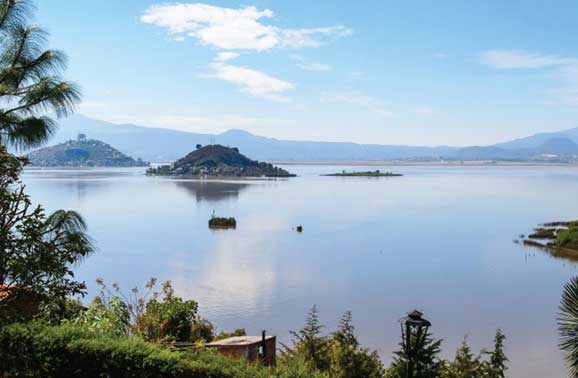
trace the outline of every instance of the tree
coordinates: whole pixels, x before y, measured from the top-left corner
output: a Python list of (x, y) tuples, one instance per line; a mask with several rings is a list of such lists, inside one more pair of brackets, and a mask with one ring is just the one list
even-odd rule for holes
[(351, 312), (347, 311), (342, 318), (338, 329), (333, 335), (331, 344), (331, 356), (329, 374), (332, 378), (383, 378), (385, 372), (381, 361), (377, 353), (364, 348), (359, 348), (359, 343), (355, 335)]
[(464, 338), (459, 348), (457, 349), (455, 357), (453, 361), (449, 363), (442, 369), (443, 371), (440, 375), (444, 378), (481, 378), (484, 372), (483, 365), (480, 356), (474, 356), (467, 342), (467, 338)]
[(76, 85), (62, 79), (61, 73), (66, 67), (67, 58), (61, 51), (45, 49), (47, 42), (47, 33), (41, 28), (28, 25), (27, 21), (33, 8), (30, 0), (0, 0), (0, 103), (4, 107), (0, 107), (0, 144), (23, 149), (38, 146), (46, 141), (56, 130), (56, 122), (45, 113), (53, 113), (57, 117), (65, 116), (72, 112), (76, 103), (80, 101), (80, 91)]
[(73, 211), (58, 210), (48, 217), (41, 206), (34, 207), (18, 176), (27, 159), (15, 157), (7, 152), (4, 146), (0, 146), (0, 287), (9, 294), (0, 301), (0, 315), (9, 313), (10, 305), (24, 296), (34, 295), (39, 302), (63, 305), (64, 299), (68, 296), (84, 294), (85, 283), (76, 281), (71, 267), (93, 252), (93, 247), (86, 233), (86, 226), (80, 215)]
[(494, 349), (490, 354), (488, 377), (491, 378), (505, 378), (507, 369), (507, 365), (508, 359), (505, 353), (504, 348), (504, 341), (506, 337), (499, 328), (496, 332), (494, 339)]
[(321, 371), (327, 371), (329, 367), (329, 349), (330, 345), (327, 337), (320, 334), (324, 326), (320, 324), (318, 307), (314, 304), (308, 315), (304, 328), (296, 332), (292, 330), (293, 342), (293, 348), (285, 347), (285, 352), (283, 357), (286, 359), (297, 358), (301, 359), (315, 369)]
[[(428, 330), (418, 348), (415, 352), (413, 369), (415, 370), (411, 373), (411, 377), (428, 378), (433, 378), (438, 377), (439, 368), (442, 364), (439, 358), (439, 354), (441, 351), (441, 346), (442, 340), (437, 340), (433, 338), (430, 331)], [(399, 343), (401, 350), (394, 352), (394, 358), (387, 372), (387, 378), (407, 378), (408, 357), (404, 350), (403, 341)]]
[(573, 277), (564, 287), (562, 298), (559, 308), (560, 312), (558, 320), (559, 333), (561, 338), (559, 346), (565, 355), (566, 362), (570, 371), (570, 377), (574, 378), (578, 377), (578, 277)]

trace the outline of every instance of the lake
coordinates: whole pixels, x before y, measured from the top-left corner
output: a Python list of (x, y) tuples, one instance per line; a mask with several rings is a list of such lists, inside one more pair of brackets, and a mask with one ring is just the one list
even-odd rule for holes
[[(300, 329), (312, 304), (318, 304), (326, 329), (332, 332), (344, 311), (352, 309), (357, 332), (363, 345), (377, 350), (387, 364), (400, 336), (399, 318), (416, 307), (432, 322), (434, 335), (443, 339), (444, 356), (451, 356), (466, 335), (473, 349), (491, 348), (494, 331), (500, 326), (507, 336), (506, 349), (511, 362), (510, 377), (521, 378), (565, 376), (563, 358), (557, 348), (556, 316), (563, 285), (578, 272), (576, 263), (515, 244), (513, 240), (543, 221), (578, 219), (578, 168), (566, 167), (357, 167), (354, 170), (383, 169), (405, 174), (403, 178), (319, 177), (353, 167), (287, 166), (300, 177), (275, 180), (189, 181), (146, 177), (143, 169), (65, 169), (27, 170), (23, 176), (33, 200), (51, 209), (77, 209), (85, 218), (99, 251), (76, 268), (78, 278), (87, 281), (91, 298), (98, 291), (94, 281), (99, 276), (109, 283), (118, 282), (126, 291), (135, 286), (142, 287), (149, 277), (172, 281), (178, 294), (199, 301), (200, 312), (222, 330), (245, 327), (250, 334), (259, 334), (263, 328), (288, 343), (290, 330)], [(237, 218), (236, 230), (209, 231), (206, 223), (213, 213)], [(303, 225), (303, 233), (294, 231), (297, 225)]]

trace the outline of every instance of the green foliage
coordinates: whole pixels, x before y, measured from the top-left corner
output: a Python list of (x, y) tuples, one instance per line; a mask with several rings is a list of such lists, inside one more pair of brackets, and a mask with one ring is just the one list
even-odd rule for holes
[(483, 374), (485, 370), (480, 356), (474, 356), (465, 337), (462, 343), (456, 352), (454, 360), (446, 364), (442, 370), (440, 377), (447, 378), (480, 378), (484, 376)]
[(45, 49), (47, 42), (47, 34), (43, 29), (28, 24), (32, 9), (31, 0), (0, 0), (0, 102), (3, 106), (0, 110), (0, 144), (23, 148), (29, 148), (41, 145), (55, 132), (56, 124), (53, 119), (41, 113), (53, 114), (59, 117), (68, 115), (80, 99), (80, 92), (75, 84), (65, 81), (60, 76), (66, 65), (67, 58), (61, 51)]
[(494, 347), (493, 351), (488, 354), (490, 354), (490, 358), (488, 366), (488, 378), (505, 378), (506, 376), (508, 358), (507, 357), (504, 350), (504, 342), (506, 337), (499, 328), (496, 332), (494, 339)]
[(330, 341), (327, 336), (322, 336), (321, 333), (324, 326), (320, 324), (318, 307), (314, 305), (308, 314), (304, 328), (296, 332), (291, 332), (293, 339), (293, 348), (286, 347), (284, 358), (298, 357), (307, 363), (313, 368), (319, 371), (328, 371), (330, 364), (330, 359), (329, 355), (330, 349)]
[(184, 300), (174, 295), (174, 291), (169, 281), (162, 285), (163, 299), (161, 300), (154, 298), (147, 302), (145, 310), (136, 320), (135, 328), (137, 333), (143, 336), (146, 340), (158, 342), (163, 341), (191, 341), (192, 324), (196, 320), (198, 306), (196, 302), (191, 300)]
[(385, 371), (377, 352), (359, 347), (359, 343), (354, 333), (354, 327), (352, 323), (352, 314), (348, 310), (341, 319), (338, 330), (333, 335), (331, 345), (329, 375), (333, 378), (380, 378), (384, 377)]
[(562, 229), (558, 231), (556, 239), (557, 246), (565, 248), (578, 249), (578, 228), (575, 224), (571, 224), (567, 229)]
[[(244, 328), (240, 328), (230, 332), (228, 332), (222, 331), (218, 334), (212, 338), (212, 341), (216, 341), (232, 337), (245, 336), (246, 336), (246, 331)], [(210, 339), (205, 339), (208, 340)]]
[[(415, 368), (412, 377), (417, 378), (504, 378), (507, 370), (507, 358), (504, 351), (504, 334), (498, 329), (494, 338), (494, 349), (490, 352), (482, 350), (478, 355), (474, 355), (465, 338), (456, 352), (454, 359), (450, 361), (444, 360), (439, 357), (441, 350), (441, 340), (434, 340), (428, 330), (424, 343), (420, 347), (416, 355)], [(386, 378), (407, 378), (407, 357), (403, 349), (394, 353), (394, 358), (386, 374)]]
[(66, 297), (84, 293), (85, 284), (75, 280), (71, 267), (93, 252), (93, 247), (86, 233), (86, 226), (80, 215), (72, 211), (59, 210), (49, 216), (45, 215), (44, 209), (40, 206), (34, 207), (19, 177), (26, 160), (10, 155), (2, 145), (0, 148), (0, 286), (10, 288), (11, 297), (0, 301), (0, 319), (12, 318), (11, 313), (12, 305), (18, 301), (19, 297), (25, 296), (52, 306), (64, 306)]
[(574, 378), (578, 377), (578, 277), (574, 277), (565, 285), (560, 306), (560, 314), (558, 320), (559, 333), (561, 338), (560, 343), (560, 347), (564, 354), (566, 362), (570, 371), (570, 377)]
[(320, 333), (324, 327), (320, 324), (318, 310), (315, 305), (309, 313), (304, 328), (297, 332), (291, 332), (294, 337), (292, 348), (287, 347), (280, 359), (281, 365), (290, 364), (303, 364), (317, 371), (326, 373), (333, 378), (384, 378), (384, 369), (377, 353), (364, 348), (360, 348), (359, 343), (355, 335), (351, 312), (346, 312), (340, 322), (339, 329), (330, 336), (324, 336)]
[(118, 336), (128, 335), (130, 327), (130, 315), (126, 305), (119, 297), (113, 297), (105, 303), (100, 296), (96, 296), (93, 300), (86, 311), (76, 320), (81, 322), (87, 325), (89, 329), (107, 334)]
[[(438, 377), (440, 367), (442, 366), (442, 362), (439, 357), (441, 350), (441, 346), (442, 340), (434, 339), (428, 329), (415, 351), (415, 357), (412, 371), (410, 376), (417, 378), (431, 378)], [(403, 378), (407, 377), (408, 371), (408, 357), (400, 341), (400, 350), (394, 352), (394, 357), (386, 375), (389, 378)], [(412, 344), (417, 342), (412, 339)]]
[(97, 284), (101, 287), (101, 291), (84, 315), (80, 318), (80, 322), (87, 324), (93, 329), (101, 330), (107, 333), (113, 332), (114, 334), (137, 335), (150, 342), (160, 343), (173, 342), (193, 342), (212, 341), (214, 337), (214, 326), (207, 320), (199, 316), (197, 312), (198, 306), (194, 300), (185, 300), (175, 295), (170, 281), (163, 282), (160, 293), (154, 290), (158, 281), (152, 277), (146, 284), (142, 293), (136, 287), (131, 290), (130, 294), (125, 294), (116, 283), (112, 285), (111, 291), (101, 278), (97, 280)]
[(231, 359), (209, 352), (174, 352), (136, 337), (107, 335), (76, 324), (69, 323), (58, 326), (49, 326), (41, 323), (34, 322), (26, 324), (14, 324), (0, 329), (0, 373), (4, 373), (8, 376), (22, 376), (38, 378), (75, 376), (92, 378), (105, 377), (150, 378), (154, 377), (177, 378), (329, 378), (325, 375), (309, 370), (305, 364), (296, 362), (273, 369), (250, 365), (240, 360)]

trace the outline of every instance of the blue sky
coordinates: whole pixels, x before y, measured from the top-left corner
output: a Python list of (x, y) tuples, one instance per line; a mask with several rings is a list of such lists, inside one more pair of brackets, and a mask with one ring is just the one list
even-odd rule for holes
[(578, 5), (573, 1), (343, 1), (298, 0), (284, 1), (208, 1), (203, 3), (138, 0), (39, 0), (36, 21), (51, 32), (50, 45), (65, 51), (70, 60), (66, 77), (79, 83), (85, 96), (78, 112), (102, 120), (201, 132), (221, 132), (234, 127), (276, 138), (423, 145), (457, 145), (488, 144), (541, 131), (553, 131), (578, 126)]

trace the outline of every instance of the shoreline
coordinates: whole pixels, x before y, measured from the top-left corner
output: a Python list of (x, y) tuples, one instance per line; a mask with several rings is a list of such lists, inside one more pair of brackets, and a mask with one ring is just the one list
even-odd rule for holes
[(525, 167), (542, 166), (547, 167), (551, 166), (556, 167), (578, 167), (578, 163), (559, 163), (537, 162), (508, 162), (502, 161), (498, 162), (494, 161), (422, 161), (418, 162), (393, 160), (347, 161), (289, 161), (285, 160), (277, 161), (272, 160), (267, 162), (274, 165), (289, 166), (297, 166), (301, 165), (308, 166), (430, 166), (434, 167), (441, 166), (448, 166), (489, 167), (495, 166), (512, 167)]

